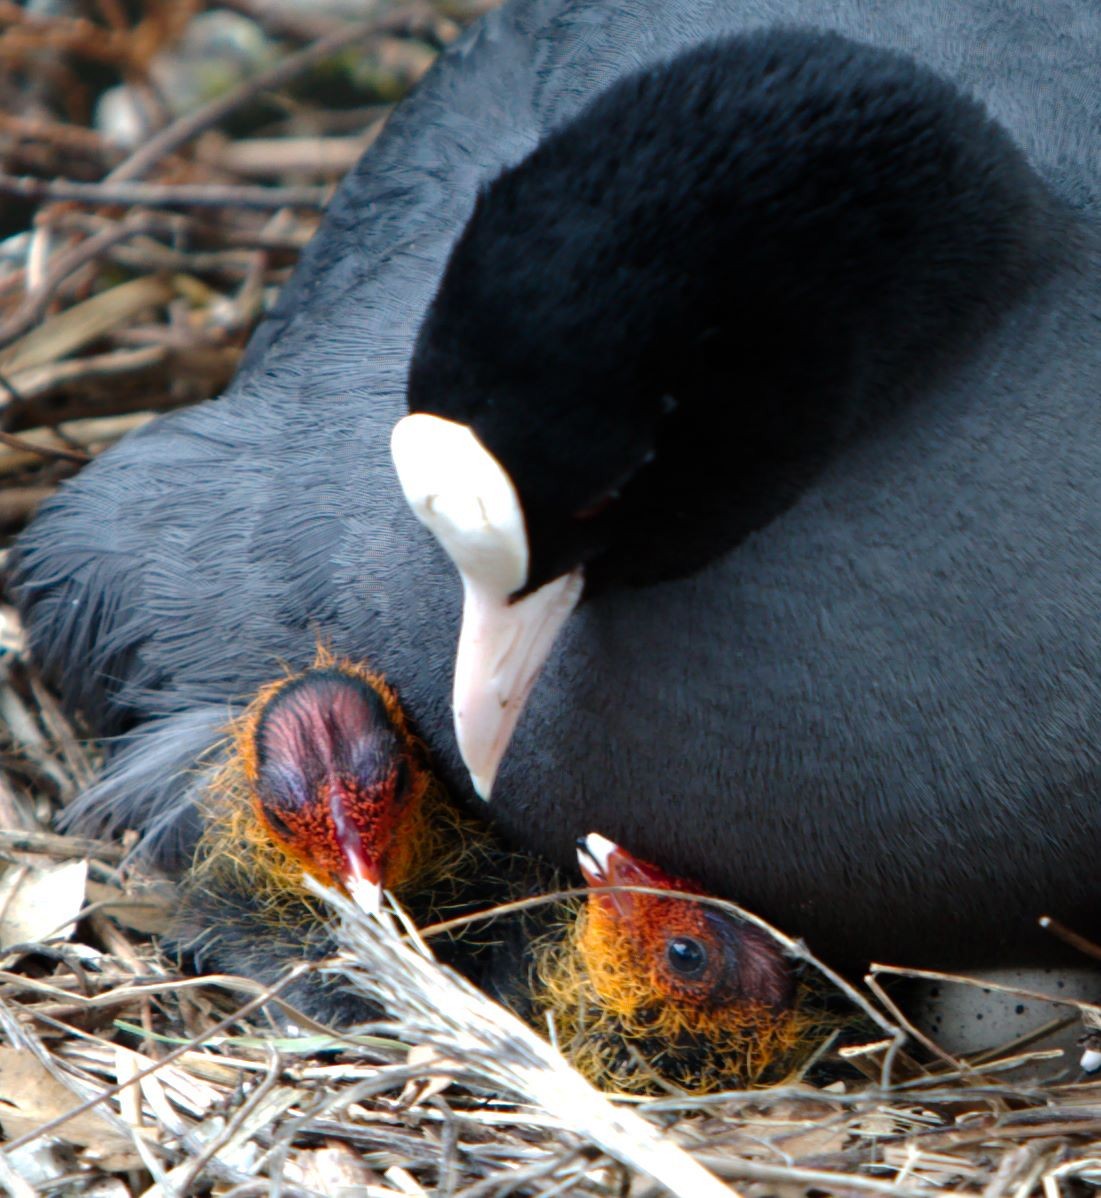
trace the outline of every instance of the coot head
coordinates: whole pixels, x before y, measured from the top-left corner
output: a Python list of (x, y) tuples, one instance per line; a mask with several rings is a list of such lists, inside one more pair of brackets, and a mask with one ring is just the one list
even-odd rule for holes
[(378, 912), (382, 887), (397, 885), (407, 876), (417, 852), (421, 802), (429, 782), (393, 692), (380, 680), (357, 667), (333, 664), (282, 681), (262, 691), (237, 736), (240, 758), (260, 823), (278, 845), (323, 883), (342, 887), (366, 910)]
[(553, 948), (536, 945), (537, 1003), (553, 1021), (560, 1046), (580, 1069), (596, 1081), (629, 1090), (651, 1090), (656, 1077), (699, 1093), (735, 1084), (760, 1084), (781, 1079), (820, 1042), (831, 1021), (813, 992), (802, 983), (780, 944), (761, 928), (706, 900), (700, 887), (637, 858), (597, 833), (578, 840), (578, 859), (590, 894), (564, 942)]
[(788, 508), (827, 462), (862, 429), (921, 398), (1028, 284), (1045, 258), (1045, 192), (1015, 147), (979, 104), (905, 56), (817, 32), (774, 30), (712, 41), (615, 83), (485, 189), (454, 249), (417, 339), (408, 381), (409, 414), (395, 429), (391, 447), (410, 505), (455, 561), (464, 581), (465, 611), (456, 667), (454, 702), (458, 741), (477, 788), (486, 797), (526, 695), (561, 625), (585, 589), (683, 576), (732, 548)]
[[(794, 993), (793, 970), (781, 947), (769, 934), (717, 907), (682, 897), (705, 892), (695, 883), (669, 874), (652, 864), (640, 860), (601, 835), (591, 834), (578, 841), (578, 861), (590, 892), (581, 951), (598, 992), (635, 1011), (672, 1005), (674, 1020), (696, 1028), (743, 1005), (780, 1012), (790, 1007)], [(680, 897), (666, 897), (653, 891), (676, 892)]]

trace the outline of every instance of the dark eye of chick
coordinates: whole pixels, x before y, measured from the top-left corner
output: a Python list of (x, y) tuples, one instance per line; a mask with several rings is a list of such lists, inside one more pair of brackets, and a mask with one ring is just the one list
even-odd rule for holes
[(265, 816), (270, 826), (275, 833), (288, 839), (293, 838), (294, 834), (293, 830), (280, 814), (270, 807), (265, 807)]
[(410, 773), (408, 765), (403, 758), (398, 764), (395, 773), (395, 792), (396, 796), (399, 801), (403, 800), (406, 796), (410, 785)]
[(708, 952), (705, 946), (697, 939), (685, 936), (678, 936), (670, 939), (666, 946), (666, 958), (670, 967), (678, 976), (690, 980), (699, 979), (705, 972), (708, 965)]

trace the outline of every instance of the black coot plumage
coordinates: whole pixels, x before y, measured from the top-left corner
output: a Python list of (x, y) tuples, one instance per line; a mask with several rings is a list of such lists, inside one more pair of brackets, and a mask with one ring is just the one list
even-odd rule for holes
[[(627, 95), (655, 95), (653, 138), (594, 125), (584, 143), (593, 162), (616, 159), (635, 188), (625, 214), (696, 201), (679, 186), (700, 152), (743, 174), (752, 220), (727, 196), (732, 242), (709, 201), (690, 213), (693, 238), (668, 247), (651, 237), (635, 263), (631, 230), (601, 208), (602, 167), (548, 195), (503, 189), (541, 217), (513, 213), (506, 245), (487, 224), (465, 244), (533, 267), (499, 299), (479, 285), (480, 321), (501, 321), (487, 360), (464, 356), (467, 324), (441, 325), (412, 374), (414, 402), (465, 422), (467, 402), (552, 394), (555, 371), (581, 387), (576, 413), (557, 401), (537, 418), (544, 466), (529, 473), (509, 415), (485, 432), (531, 511), (531, 557), (520, 588), (587, 561), (593, 592), (565, 622), (496, 776), (493, 809), (515, 835), (568, 861), (574, 838), (594, 825), (664, 866), (747, 903), (841, 962), (880, 956), (939, 965), (1028, 959), (1044, 949), (1031, 930), (1041, 910), (1084, 925), (1098, 903), (1096, 791), (1101, 764), (1101, 442), (1097, 306), (1101, 13), (1090, 0), (980, 0), (954, 5), (759, 0), (733, 5), (694, 0), (514, 3), (485, 19), (445, 56), (347, 181), (227, 397), (145, 428), (62, 489), (23, 538), (16, 561), (17, 594), (38, 659), (100, 731), (125, 733), (106, 780), (81, 809), (89, 822), (143, 827), (164, 856), (194, 839), (187, 769), (216, 736), (229, 704), (271, 675), (274, 660), (308, 665), (319, 630), (339, 654), (368, 658), (395, 685), (451, 788), (465, 786), (449, 710), (460, 596), (450, 561), (407, 508), (389, 460), (389, 432), (404, 413), (414, 340), (481, 189), (541, 145), (570, 153), (565, 123), (615, 82), (646, 67)], [(648, 468), (682, 490), (627, 491), (669, 414), (701, 453), (699, 470), (674, 470), (660, 450)], [(741, 386), (722, 322), (701, 324), (691, 310), (710, 264), (727, 271), (740, 334)], [(707, 125), (724, 52), (732, 56), (731, 94), (749, 106), (740, 134), (717, 145)], [(678, 296), (693, 301), (641, 357), (632, 341), (658, 301), (668, 309)], [(650, 400), (636, 440), (616, 441), (640, 379)], [(739, 421), (771, 446), (767, 471), (741, 453)], [(869, 179), (896, 152), (902, 165), (883, 208)], [(623, 310), (586, 306), (593, 263)], [(665, 145), (677, 154), (631, 176), (628, 154)], [(690, 398), (711, 388), (723, 417), (697, 423)], [(563, 521), (552, 487), (560, 470), (569, 513), (590, 517), (581, 531)], [(847, 39), (760, 28), (826, 25)], [(643, 518), (617, 522), (616, 489)], [(726, 477), (748, 518), (731, 525)], [(649, 527), (673, 538), (675, 554), (636, 532)], [(814, 125), (832, 95), (839, 119)]]

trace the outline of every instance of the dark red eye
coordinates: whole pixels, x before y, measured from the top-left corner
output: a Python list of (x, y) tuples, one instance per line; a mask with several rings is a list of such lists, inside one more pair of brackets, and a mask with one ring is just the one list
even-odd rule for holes
[(620, 497), (619, 489), (614, 489), (596, 499), (591, 503), (573, 513), (573, 519), (580, 521), (585, 521), (593, 519), (607, 511)]
[(709, 960), (708, 950), (702, 942), (692, 937), (676, 936), (668, 941), (666, 947), (666, 960), (670, 967), (678, 976), (687, 980), (697, 980), (705, 974)]

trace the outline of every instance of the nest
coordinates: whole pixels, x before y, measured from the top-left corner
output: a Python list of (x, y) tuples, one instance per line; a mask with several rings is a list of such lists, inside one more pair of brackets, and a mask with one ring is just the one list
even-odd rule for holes
[[(0, 1189), (12, 1194), (285, 1195), (601, 1195), (840, 1194), (1012, 1196), (1086, 1194), (1101, 1184), (1101, 1084), (1078, 1080), (1043, 1085), (1018, 1079), (1039, 1054), (1020, 1044), (967, 1063), (915, 1042), (876, 980), (849, 992), (877, 1032), (846, 1052), (846, 1078), (818, 1088), (801, 1079), (767, 1090), (641, 1100), (597, 1093), (533, 1032), (433, 961), (418, 939), (397, 928), (383, 936), (333, 894), (344, 924), (344, 954), (315, 967), (337, 972), (388, 1012), (385, 1023), (344, 1036), (290, 1013), (301, 1034), (290, 1036), (269, 1017), (279, 992), (236, 977), (186, 978), (156, 945), (173, 900), (171, 886), (127, 869), (126, 846), (52, 834), (53, 816), (95, 776), (95, 746), (83, 741), (27, 661), (15, 613), (0, 609), (0, 1041)], [(479, 5), (375, 4), (355, 23), (261, 0), (73, 4), (71, 13), (42, 17), (0, 0), (0, 507), (0, 533), (15, 533), (59, 480), (158, 411), (220, 393), (231, 377), (250, 333), (314, 231), (334, 185), (375, 135), (392, 103)], [(159, 108), (154, 64), (200, 12), (218, 7), (246, 15), (271, 37), (273, 60), (224, 92), (177, 117)], [(128, 153), (88, 126), (97, 90), (124, 82), (147, 98), (158, 129)], [(348, 54), (371, 65), (370, 82), (349, 88), (335, 67)], [(336, 74), (341, 106), (313, 98)]]

